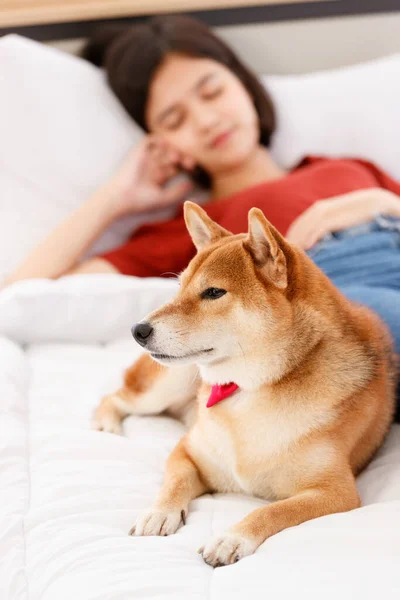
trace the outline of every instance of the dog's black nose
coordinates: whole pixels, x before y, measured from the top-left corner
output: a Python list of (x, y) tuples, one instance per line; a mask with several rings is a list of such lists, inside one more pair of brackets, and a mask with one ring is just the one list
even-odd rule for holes
[(148, 323), (138, 323), (132, 327), (131, 331), (133, 336), (138, 343), (142, 346), (146, 346), (147, 343), (153, 331), (153, 327)]

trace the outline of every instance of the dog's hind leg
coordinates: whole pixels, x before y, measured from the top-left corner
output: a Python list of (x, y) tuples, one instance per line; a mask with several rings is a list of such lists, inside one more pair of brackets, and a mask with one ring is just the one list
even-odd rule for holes
[(170, 368), (156, 363), (148, 354), (144, 354), (125, 372), (123, 386), (115, 392), (104, 397), (95, 411), (92, 427), (96, 429), (116, 433), (120, 433), (122, 420), (128, 415), (156, 415), (167, 411), (174, 416), (180, 417), (186, 410), (195, 397), (200, 383), (197, 366), (191, 365)]

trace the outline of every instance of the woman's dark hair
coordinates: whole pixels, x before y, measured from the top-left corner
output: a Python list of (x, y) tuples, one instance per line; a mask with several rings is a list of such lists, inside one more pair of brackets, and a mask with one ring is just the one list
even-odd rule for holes
[[(140, 127), (148, 131), (145, 119), (145, 112), (149, 88), (153, 75), (168, 54), (175, 53), (195, 57), (210, 58), (224, 65), (238, 77), (252, 98), (259, 117), (260, 129), (260, 143), (269, 147), (271, 136), (275, 128), (275, 114), (273, 104), (268, 94), (258, 79), (239, 59), (230, 47), (212, 32), (210, 28), (202, 22), (186, 16), (154, 16), (148, 22), (131, 26), (113, 25), (98, 30), (88, 41), (82, 52), (83, 57), (98, 66), (104, 67), (110, 86), (126, 110)], [(200, 168), (195, 179), (204, 186), (209, 184), (209, 178)]]

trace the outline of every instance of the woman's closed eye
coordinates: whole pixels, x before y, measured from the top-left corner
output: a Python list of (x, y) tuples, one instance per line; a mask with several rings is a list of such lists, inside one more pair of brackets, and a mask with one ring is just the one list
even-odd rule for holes
[(201, 95), (202, 98), (206, 100), (210, 100), (215, 98), (219, 96), (223, 91), (223, 88), (220, 86), (205, 90), (202, 90)]
[[(186, 117), (186, 113), (180, 110), (169, 115), (165, 119), (163, 124), (166, 130), (172, 131), (176, 130), (184, 124)], [(206, 101), (215, 99), (223, 93), (223, 86), (220, 85), (216, 86), (205, 86), (201, 90), (200, 95), (201, 99)]]
[(172, 131), (178, 129), (184, 123), (185, 117), (183, 113), (179, 113), (179, 114), (172, 116), (167, 120), (165, 121), (164, 125), (165, 129)]

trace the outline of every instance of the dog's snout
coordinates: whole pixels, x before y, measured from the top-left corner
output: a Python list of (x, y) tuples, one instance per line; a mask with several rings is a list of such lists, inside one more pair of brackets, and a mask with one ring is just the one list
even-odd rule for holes
[(147, 343), (153, 331), (153, 327), (148, 323), (138, 323), (132, 327), (131, 331), (133, 336), (138, 343), (142, 346), (146, 346)]

